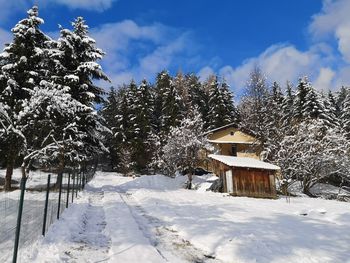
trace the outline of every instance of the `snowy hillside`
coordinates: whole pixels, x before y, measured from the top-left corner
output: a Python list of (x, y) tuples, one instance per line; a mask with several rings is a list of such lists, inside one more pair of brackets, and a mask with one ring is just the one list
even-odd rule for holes
[[(143, 176), (138, 178), (122, 177), (114, 173), (100, 173), (88, 185), (78, 202), (65, 211), (61, 220), (53, 225), (45, 238), (32, 246), (30, 250), (26, 251), (27, 257), (26, 262), (179, 262), (350, 262), (349, 254), (350, 234), (350, 203), (308, 198), (292, 198), (288, 204), (285, 199), (271, 200), (236, 197), (230, 197), (225, 194), (205, 192), (201, 187), (197, 190), (183, 190), (184, 177), (171, 178), (159, 175), (151, 176)], [(196, 178), (198, 184), (206, 179)]]

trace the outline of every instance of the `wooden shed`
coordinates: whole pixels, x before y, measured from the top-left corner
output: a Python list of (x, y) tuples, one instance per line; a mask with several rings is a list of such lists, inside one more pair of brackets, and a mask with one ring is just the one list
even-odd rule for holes
[(220, 155), (212, 154), (208, 156), (213, 160), (213, 172), (223, 180), (224, 190), (223, 191), (235, 196), (242, 196), (266, 198), (276, 198), (276, 191), (275, 178), (276, 172), (281, 169), (278, 166), (252, 158)]

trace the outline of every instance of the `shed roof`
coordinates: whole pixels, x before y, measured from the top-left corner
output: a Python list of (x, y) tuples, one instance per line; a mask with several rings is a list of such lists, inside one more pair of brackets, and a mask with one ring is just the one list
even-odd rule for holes
[(243, 157), (228, 156), (224, 155), (220, 155), (210, 154), (208, 157), (221, 162), (229, 166), (234, 167), (238, 167), (253, 168), (257, 169), (274, 170), (280, 170), (280, 167), (277, 166), (269, 163), (258, 160), (253, 158)]

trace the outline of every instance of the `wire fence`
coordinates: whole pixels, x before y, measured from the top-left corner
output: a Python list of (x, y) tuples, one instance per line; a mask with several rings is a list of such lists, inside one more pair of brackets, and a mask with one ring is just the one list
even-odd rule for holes
[[(93, 178), (95, 171), (92, 167), (85, 170), (67, 170), (60, 176), (57, 174), (40, 171), (33, 172), (28, 179), (21, 179), (19, 189), (9, 192), (0, 191), (0, 262), (25, 262), (24, 258), (27, 258), (27, 254), (32, 254), (31, 245), (46, 234), (51, 224), (58, 220), (63, 212), (78, 196), (78, 192), (84, 189), (85, 184)], [(13, 186), (18, 188), (18, 183)]]

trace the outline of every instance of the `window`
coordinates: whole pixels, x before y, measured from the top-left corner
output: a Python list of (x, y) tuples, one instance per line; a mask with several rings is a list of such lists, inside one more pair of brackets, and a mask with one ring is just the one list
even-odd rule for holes
[(237, 146), (235, 145), (231, 145), (231, 155), (233, 156), (237, 156)]
[(233, 136), (234, 134), (233, 130), (232, 132), (231, 130), (230, 135)]

